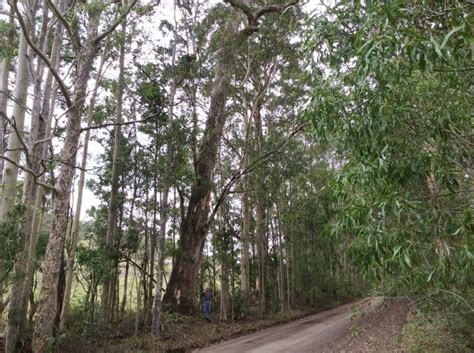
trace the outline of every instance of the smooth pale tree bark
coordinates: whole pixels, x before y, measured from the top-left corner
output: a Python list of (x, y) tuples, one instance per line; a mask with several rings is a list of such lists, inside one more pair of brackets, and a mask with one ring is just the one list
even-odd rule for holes
[[(40, 174), (43, 147), (42, 144), (38, 143), (39, 139), (45, 135), (47, 118), (41, 115), (43, 91), (44, 62), (38, 56), (36, 65), (36, 69), (33, 75), (33, 101), (30, 128), (30, 132), (27, 141), (28, 158), (26, 158), (26, 166), (37, 175)], [(20, 233), (24, 238), (25, 248), (24, 253), (27, 254), (29, 246), (29, 238), (31, 231), (31, 226), (34, 209), (34, 205), (37, 188), (34, 177), (31, 173), (25, 173), (23, 185), (22, 200), (22, 205), (26, 208), (20, 220), (21, 225)], [(48, 44), (46, 40), (48, 29), (48, 18), (49, 12), (44, 10), (42, 16), (41, 28), (38, 45), (43, 52), (47, 52)]]
[[(0, 156), (3, 156), (5, 152), (5, 145), (4, 147), (6, 128), (7, 109), (8, 95), (8, 90), (9, 76), (12, 56), (8, 55), (1, 61), (0, 66)], [(9, 47), (13, 45), (14, 37), (14, 12), (12, 7), (10, 7), (9, 16), (9, 24), (10, 28), (7, 39), (7, 44)], [(4, 162), (4, 160), (0, 158), (0, 186), (2, 185)], [(3, 188), (0, 187), (0, 205), (2, 201)]]
[[(8, 221), (9, 214), (14, 208), (16, 199), (18, 170), (17, 164), (19, 163), (23, 147), (22, 141), (24, 137), (24, 122), (26, 107), (29, 78), (28, 60), (28, 44), (22, 31), (20, 38), (14, 99), (13, 110), (11, 132), (5, 157), (9, 159), (5, 161), (3, 173), (3, 198), (0, 207), (0, 221)], [(21, 277), (10, 287), (7, 323), (5, 330), (5, 348), (6, 352), (14, 352), (21, 323), (21, 307), (24, 278), (24, 268), (18, 266), (19, 263), (23, 263), (23, 255), (21, 252), (15, 260), (15, 273)]]
[[(14, 268), (15, 274), (11, 287), (10, 293), (11, 297), (9, 308), (9, 314), (6, 330), (6, 335), (8, 343), (8, 348), (16, 346), (16, 344), (19, 334), (24, 331), (27, 320), (27, 305), (30, 294), (25, 292), (25, 285), (27, 278), (27, 268), (28, 256), (30, 245), (31, 227), (34, 210), (37, 187), (35, 180), (32, 174), (26, 173), (24, 177), (23, 188), (21, 204), (25, 207), (19, 223), (19, 238), (22, 244), (23, 248), (16, 256)], [(43, 91), (43, 85), (44, 63), (40, 58), (37, 58), (36, 69), (33, 75), (33, 89), (34, 95), (32, 109), (30, 129), (27, 145), (26, 167), (34, 173), (40, 174), (42, 154), (42, 146), (37, 143), (41, 136), (44, 136), (47, 121), (41, 114)], [(44, 11), (42, 17), (41, 29), (38, 44), (46, 52), (46, 36), (48, 28), (48, 11)]]
[(6, 158), (3, 171), (3, 189), (2, 202), (0, 206), (0, 221), (7, 221), (8, 213), (13, 210), (15, 203), (17, 188), (18, 166), (23, 148), (22, 141), (24, 134), (24, 122), (26, 107), (29, 76), (28, 60), (28, 44), (22, 31), (20, 36), (17, 65), (17, 74), (15, 80), (15, 90), (12, 117), (11, 122), (15, 125), (10, 127), (11, 132), (8, 141), (8, 145), (5, 154)]
[(121, 31), (122, 37), (120, 46), (118, 87), (117, 94), (115, 119), (116, 125), (114, 129), (114, 143), (112, 161), (112, 165), (111, 188), (109, 205), (106, 238), (106, 249), (109, 257), (112, 270), (104, 281), (102, 301), (103, 320), (106, 322), (111, 322), (113, 317), (115, 297), (116, 297), (116, 287), (118, 275), (116, 266), (112, 264), (116, 262), (116, 249), (115, 249), (117, 228), (118, 210), (119, 206), (118, 201), (118, 196), (120, 169), (120, 160), (119, 162), (122, 141), (121, 140), (121, 124), (123, 120), (123, 103), (125, 64), (125, 51), (126, 23), (124, 19), (121, 26)]
[(75, 263), (75, 256), (79, 239), (80, 217), (82, 206), (84, 186), (85, 186), (85, 178), (87, 163), (89, 141), (91, 133), (91, 129), (96, 102), (97, 94), (104, 67), (106, 56), (106, 49), (102, 53), (95, 85), (89, 105), (88, 110), (87, 130), (84, 139), (84, 143), (78, 185), (78, 192), (75, 211), (72, 226), (70, 242), (68, 252), (65, 284), (64, 299), (62, 305), (61, 316), (59, 328), (60, 332), (64, 330), (69, 311), (69, 307), (73, 276), (73, 271)]
[[(11, 65), (11, 61), (12, 57), (8, 55), (0, 62), (0, 156), (4, 156), (5, 150), (5, 136), (6, 132), (7, 110), (9, 82), (9, 76)], [(9, 47), (13, 45), (15, 31), (14, 30), (14, 15), (13, 8), (10, 8), (9, 16), (9, 21), (10, 29), (7, 38), (7, 44)], [(7, 283), (2, 283), (0, 286), (0, 316), (9, 304), (9, 298), (8, 295), (4, 301), (3, 296), (4, 292), (8, 290)], [(4, 159), (0, 158), (0, 206), (2, 202), (3, 186), (2, 180), (4, 164)]]

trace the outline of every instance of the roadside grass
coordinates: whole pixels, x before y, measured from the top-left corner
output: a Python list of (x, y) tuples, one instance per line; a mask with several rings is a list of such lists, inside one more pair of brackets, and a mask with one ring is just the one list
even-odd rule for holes
[(445, 313), (431, 311), (425, 314), (421, 308), (413, 308), (408, 315), (407, 322), (403, 327), (401, 339), (401, 346), (406, 352), (417, 353), (422, 353), (426, 352), (435, 353), (465, 353), (474, 351), (474, 328), (469, 324), (469, 320), (457, 313), (450, 316)]

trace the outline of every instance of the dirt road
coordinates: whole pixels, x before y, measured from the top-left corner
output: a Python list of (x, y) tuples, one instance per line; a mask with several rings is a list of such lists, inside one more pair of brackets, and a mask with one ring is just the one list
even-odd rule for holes
[(276, 327), (264, 330), (203, 349), (197, 352), (218, 353), (218, 352), (227, 353), (234, 353), (249, 352), (256, 353), (299, 352), (329, 352), (333, 351), (340, 338), (346, 336), (361, 317), (369, 314), (379, 308), (383, 302), (383, 298), (378, 297), (364, 299), (357, 302), (343, 305), (324, 312), (320, 313)]

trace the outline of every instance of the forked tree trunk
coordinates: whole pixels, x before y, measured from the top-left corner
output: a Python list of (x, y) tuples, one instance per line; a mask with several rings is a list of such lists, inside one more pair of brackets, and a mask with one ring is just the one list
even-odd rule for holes
[[(199, 149), (199, 155), (195, 164), (195, 178), (192, 188), (186, 215), (182, 223), (181, 232), (180, 250), (171, 274), (164, 300), (165, 304), (171, 309), (183, 313), (192, 313), (196, 311), (196, 298), (199, 270), (202, 257), (202, 253), (209, 226), (210, 199), (213, 183), (212, 176), (217, 158), (218, 150), (227, 116), (225, 107), (235, 63), (239, 54), (242, 50), (242, 45), (254, 32), (258, 31), (259, 20), (262, 15), (271, 12), (283, 12), (287, 6), (282, 5), (260, 8), (253, 14), (246, 12), (249, 23), (243, 30), (238, 31), (241, 20), (239, 16), (235, 15), (228, 25), (225, 32), (226, 41), (220, 52), (214, 73), (215, 75), (211, 92), (209, 112), (204, 133)], [(250, 11), (250, 2), (246, 0), (237, 2), (226, 0), (226, 2), (239, 9), (245, 8)]]
[(241, 45), (250, 34), (235, 33), (240, 22), (239, 18), (234, 18), (227, 28), (227, 34), (234, 37), (234, 42), (228, 41), (221, 50), (219, 62), (215, 70), (215, 76), (212, 89), (209, 113), (203, 138), (199, 150), (199, 154), (195, 166), (195, 178), (186, 214), (182, 224), (181, 233), (180, 250), (176, 258), (176, 263), (173, 268), (163, 302), (174, 311), (190, 314), (196, 312), (196, 295), (199, 269), (202, 257), (202, 253), (209, 226), (208, 221), (210, 209), (210, 196), (212, 189), (212, 176), (217, 158), (217, 153), (226, 119), (225, 106), (236, 57), (240, 50)]
[(67, 212), (72, 184), (75, 172), (76, 157), (81, 130), (80, 126), (83, 106), (87, 93), (87, 85), (95, 56), (98, 50), (98, 43), (96, 39), (98, 31), (99, 13), (95, 12), (90, 15), (87, 39), (78, 58), (78, 66), (76, 80), (74, 86), (74, 96), (68, 114), (68, 120), (62, 158), (63, 163), (60, 170), (55, 187), (56, 193), (52, 210), (52, 224), (43, 264), (43, 277), (38, 310), (33, 336), (32, 348), (34, 353), (40, 353), (47, 352), (50, 348), (50, 338), (53, 332), (54, 321), (58, 310), (57, 304), (58, 288), (58, 282), (65, 236), (67, 228)]

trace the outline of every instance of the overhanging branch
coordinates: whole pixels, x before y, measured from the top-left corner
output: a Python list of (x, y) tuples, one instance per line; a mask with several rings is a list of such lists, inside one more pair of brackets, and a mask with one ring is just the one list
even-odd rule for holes
[(304, 124), (297, 127), (290, 133), (282, 144), (277, 148), (271, 151), (265, 153), (260, 156), (254, 161), (246, 167), (233, 175), (224, 187), (215, 205), (209, 218), (208, 224), (210, 224), (214, 219), (220, 206), (223, 202), (226, 196), (233, 185), (243, 176), (255, 170), (261, 166), (269, 161), (277, 155), (281, 153), (283, 149), (287, 146), (291, 139), (298, 134), (308, 127), (308, 124)]
[(299, 0), (295, 0), (285, 4), (279, 4), (267, 5), (260, 7), (256, 10), (252, 12), (252, 9), (244, 1), (240, 0), (223, 0), (224, 2), (241, 11), (245, 14), (248, 20), (248, 26), (240, 32), (249, 34), (258, 31), (259, 27), (259, 19), (263, 16), (269, 13), (282, 13), (286, 11), (289, 7), (294, 6), (298, 4)]

